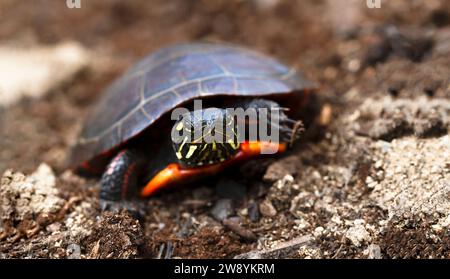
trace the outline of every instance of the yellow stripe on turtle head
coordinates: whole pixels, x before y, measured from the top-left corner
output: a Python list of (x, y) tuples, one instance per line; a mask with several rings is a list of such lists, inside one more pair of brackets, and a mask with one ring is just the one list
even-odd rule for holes
[(239, 148), (239, 143), (236, 143), (232, 140), (234, 139), (229, 139), (228, 141), (228, 145), (229, 143), (231, 147), (235, 150)]
[(188, 147), (190, 148), (189, 149), (187, 154), (186, 155), (186, 159), (189, 159), (194, 153), (197, 148), (197, 146), (196, 145), (192, 145)]
[(184, 125), (183, 126), (183, 122), (179, 122), (175, 128), (177, 131), (181, 131), (182, 130)]

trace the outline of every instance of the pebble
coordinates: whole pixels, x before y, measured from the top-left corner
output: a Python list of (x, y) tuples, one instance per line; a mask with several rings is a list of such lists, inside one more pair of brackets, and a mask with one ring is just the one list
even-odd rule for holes
[(223, 222), (224, 226), (226, 227), (238, 235), (242, 238), (249, 241), (256, 241), (257, 239), (256, 235), (250, 230), (242, 226), (241, 218), (237, 217), (230, 217), (232, 218), (225, 219)]
[(315, 237), (319, 237), (322, 236), (323, 232), (324, 234), (325, 229), (323, 227), (319, 226), (320, 227), (316, 227), (313, 233), (313, 234)]
[(69, 259), (80, 259), (81, 257), (81, 248), (78, 244), (72, 243), (73, 244), (69, 244), (66, 249), (67, 257)]
[(294, 229), (301, 230), (308, 228), (311, 226), (309, 222), (302, 218), (300, 219), (293, 220), (296, 225), (295, 224)]
[(222, 221), (231, 216), (235, 214), (235, 210), (233, 206), (233, 201), (230, 199), (219, 199), (214, 205), (212, 209), (211, 208), (211, 213), (214, 218), (219, 221)]
[(370, 244), (367, 249), (368, 253), (368, 259), (380, 259), (382, 258), (381, 254), (381, 250), (380, 246), (375, 244)]
[(47, 226), (46, 230), (47, 228), (47, 231), (54, 233), (52, 232), (56, 232), (60, 231), (61, 225), (62, 224), (58, 222), (54, 222), (56, 223), (53, 223)]
[(338, 225), (341, 225), (343, 223), (339, 215), (333, 215), (331, 219), (331, 221)]
[(379, 183), (374, 181), (372, 182), (367, 184), (367, 187), (370, 189), (374, 189), (378, 184)]
[(276, 209), (274, 207), (270, 201), (268, 200), (264, 200), (266, 201), (261, 202), (259, 206), (260, 213), (264, 216), (269, 217), (274, 217), (277, 213)]
[(442, 226), (438, 224), (435, 224), (430, 227), (434, 230), (432, 231), (435, 231), (437, 233), (438, 233), (442, 232), (443, 228)]
[(360, 61), (356, 59), (351, 59), (353, 60), (349, 61), (348, 66), (349, 71), (353, 72), (357, 72), (360, 68), (361, 67), (361, 63)]
[[(363, 242), (366, 242), (370, 240), (370, 235), (362, 224), (360, 224), (359, 220), (357, 225), (356, 223), (355, 225), (347, 230), (345, 237), (350, 240), (354, 246), (359, 247), (360, 247)], [(357, 220), (355, 220), (355, 224), (356, 222)]]

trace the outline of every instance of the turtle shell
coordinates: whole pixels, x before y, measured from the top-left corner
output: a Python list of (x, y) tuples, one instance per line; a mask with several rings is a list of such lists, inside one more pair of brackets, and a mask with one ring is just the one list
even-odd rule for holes
[(107, 153), (116, 147), (141, 133), (145, 129), (149, 128), (165, 114), (181, 104), (191, 100), (211, 96), (262, 96), (278, 94), (289, 94), (315, 88), (313, 84), (305, 79), (301, 74), (271, 58), (260, 53), (232, 45), (208, 43), (190, 43), (175, 45), (161, 49), (147, 56), (133, 66), (110, 86), (88, 116), (79, 138), (72, 150), (68, 163), (70, 167), (75, 167), (94, 158), (98, 155)]

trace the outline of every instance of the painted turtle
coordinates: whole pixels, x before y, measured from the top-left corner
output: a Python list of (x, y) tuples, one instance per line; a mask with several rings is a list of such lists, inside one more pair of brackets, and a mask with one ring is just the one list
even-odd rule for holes
[[(223, 44), (205, 43), (191, 43), (166, 47), (142, 59), (111, 85), (88, 116), (77, 143), (73, 147), (69, 159), (69, 165), (82, 173), (95, 174), (102, 174), (100, 197), (103, 204), (107, 207), (125, 200), (133, 195), (137, 188), (137, 184), (147, 184), (140, 192), (140, 197), (148, 197), (158, 190), (167, 186), (190, 181), (197, 178), (213, 175), (231, 165), (259, 156), (263, 147), (275, 147), (278, 153), (286, 150), (289, 139), (296, 140), (298, 133), (298, 125), (290, 117), (295, 117), (315, 89), (315, 85), (307, 80), (299, 73), (262, 54), (240, 47)], [(186, 129), (190, 131), (208, 128), (212, 128), (211, 123), (219, 117), (227, 119), (228, 108), (268, 108), (279, 113), (280, 141), (268, 142), (257, 140), (228, 141), (207, 143), (203, 142), (174, 142), (170, 132)], [(172, 121), (171, 114), (175, 108), (185, 107), (191, 108), (195, 100), (203, 100), (203, 106), (220, 108), (218, 112), (210, 113), (208, 109), (196, 110), (198, 117), (190, 118), (190, 122)], [(248, 119), (238, 125), (250, 125)], [(232, 121), (235, 128), (237, 122)]]

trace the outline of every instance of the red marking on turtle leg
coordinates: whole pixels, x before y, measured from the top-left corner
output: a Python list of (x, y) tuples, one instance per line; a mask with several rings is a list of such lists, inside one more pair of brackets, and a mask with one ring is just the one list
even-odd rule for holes
[(122, 199), (124, 199), (126, 198), (130, 182), (130, 180), (131, 176), (136, 175), (135, 173), (136, 165), (137, 165), (134, 161), (128, 168), (125, 173), (122, 185), (122, 189), (121, 193)]
[(137, 165), (136, 156), (131, 151), (125, 150), (118, 153), (111, 161), (107, 167), (102, 177), (101, 182), (101, 187), (100, 196), (102, 200), (118, 201), (126, 198), (128, 191), (133, 187), (136, 182), (136, 177)]
[(118, 164), (121, 159), (122, 161), (122, 156), (125, 154), (126, 150), (122, 150), (124, 151), (119, 152), (116, 156), (110, 163), (107, 168), (105, 172), (109, 175), (111, 175), (114, 171)]

